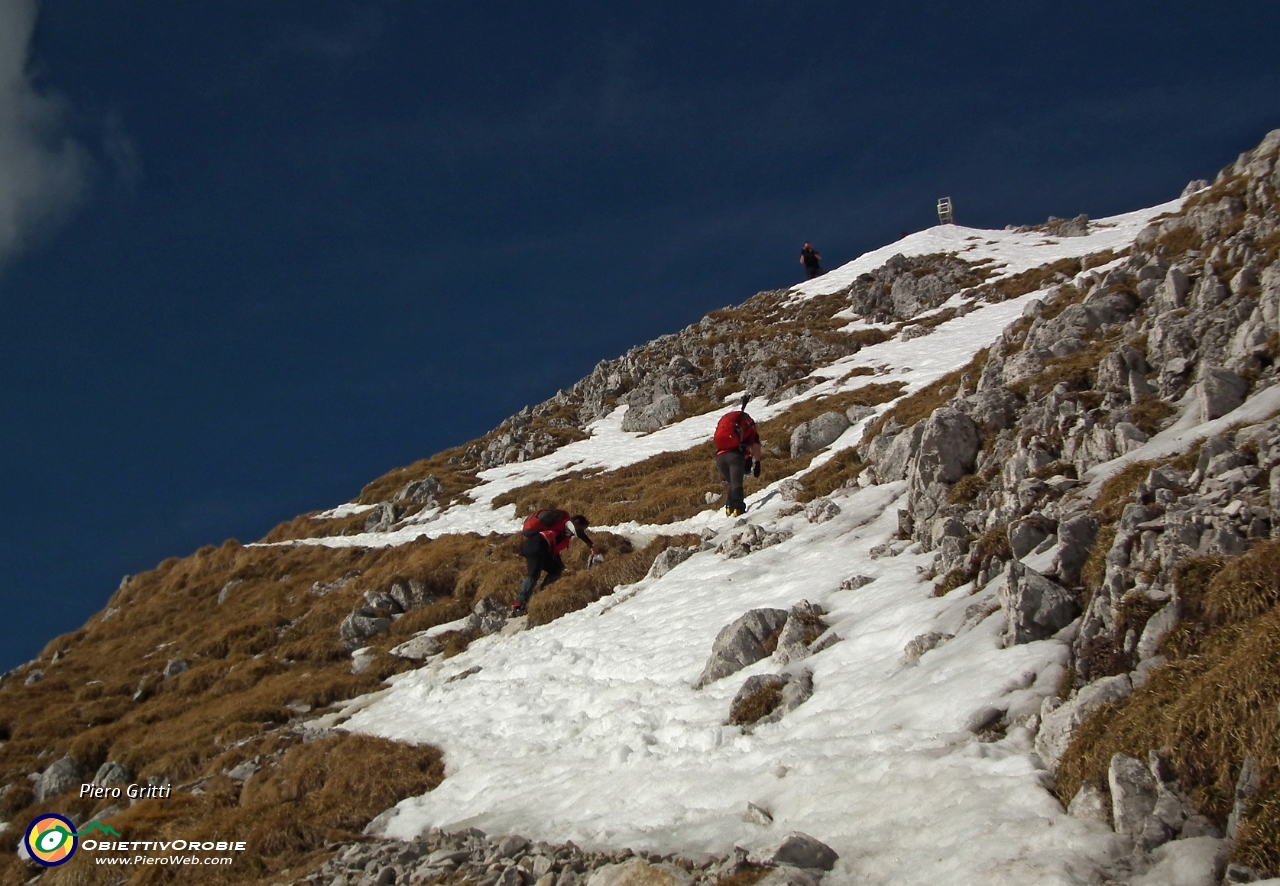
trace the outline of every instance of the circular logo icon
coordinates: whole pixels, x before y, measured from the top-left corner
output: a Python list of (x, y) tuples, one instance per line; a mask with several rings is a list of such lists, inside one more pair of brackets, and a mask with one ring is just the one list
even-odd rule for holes
[(62, 816), (54, 814), (45, 814), (34, 820), (28, 828), (24, 840), (26, 849), (33, 860), (42, 865), (49, 867), (60, 865), (67, 861), (74, 853), (78, 845), (75, 828), (72, 822)]

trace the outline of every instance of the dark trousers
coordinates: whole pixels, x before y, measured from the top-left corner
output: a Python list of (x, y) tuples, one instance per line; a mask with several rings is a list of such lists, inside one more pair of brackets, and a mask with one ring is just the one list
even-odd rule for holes
[(814, 265), (805, 264), (807, 279), (812, 279), (822, 274), (822, 270), (819, 265), (815, 263)]
[(533, 533), (525, 538), (521, 551), (526, 560), (527, 574), (518, 592), (517, 601), (522, 605), (526, 605), (534, 592), (534, 588), (540, 575), (545, 572), (545, 576), (540, 589), (543, 589), (560, 578), (565, 568), (561, 557), (557, 554), (552, 554), (545, 538), (540, 533)]
[(746, 511), (743, 486), (745, 473), (745, 454), (736, 450), (717, 455), (715, 459), (716, 465), (721, 477), (729, 486), (727, 507), (742, 512)]

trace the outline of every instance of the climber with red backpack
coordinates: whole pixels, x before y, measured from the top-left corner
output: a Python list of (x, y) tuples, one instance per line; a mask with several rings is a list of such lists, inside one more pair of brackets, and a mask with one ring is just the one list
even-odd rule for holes
[(728, 486), (728, 494), (725, 512), (727, 516), (734, 517), (741, 516), (746, 510), (743, 486), (746, 473), (751, 472), (755, 477), (759, 477), (762, 448), (754, 420), (744, 410), (751, 395), (747, 394), (743, 399), (739, 409), (725, 414), (718, 422), (714, 436), (716, 451), (715, 462), (721, 478)]
[(527, 573), (512, 608), (512, 616), (523, 616), (539, 576), (545, 572), (545, 576), (539, 591), (560, 578), (565, 567), (560, 555), (575, 537), (589, 545), (592, 559), (599, 553), (587, 534), (588, 520), (584, 515), (571, 515), (564, 510), (546, 509), (537, 512), (526, 519), (523, 526), (522, 554), (526, 559)]

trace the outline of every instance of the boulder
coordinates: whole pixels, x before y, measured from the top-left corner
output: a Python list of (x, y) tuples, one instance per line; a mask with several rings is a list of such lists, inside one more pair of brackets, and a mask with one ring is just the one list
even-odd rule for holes
[(162, 673), (163, 680), (169, 680), (188, 670), (189, 666), (187, 662), (181, 659), (176, 659), (169, 660)]
[(953, 484), (972, 471), (981, 440), (977, 426), (970, 417), (956, 409), (943, 407), (936, 410), (924, 423), (912, 472), (915, 483), (925, 484), (938, 482)]
[(768, 853), (764, 860), (769, 865), (789, 865), (793, 867), (828, 871), (832, 870), (839, 856), (830, 846), (807, 834), (793, 831), (786, 836), (778, 846)]
[(658, 397), (650, 404), (637, 410), (634, 406), (629, 407), (623, 418), (622, 431), (647, 433), (658, 430), (666, 426), (683, 413), (679, 398), (673, 394), (665, 394)]
[(375, 610), (368, 607), (361, 607), (354, 611), (344, 619), (339, 628), (340, 639), (346, 651), (351, 651), (364, 645), (366, 640), (373, 636), (389, 631), (392, 623), (390, 618), (378, 617)]
[(1108, 799), (1104, 793), (1089, 782), (1084, 782), (1070, 802), (1067, 811), (1070, 816), (1079, 819), (1096, 821), (1103, 824), (1110, 825), (1110, 813)]
[(843, 413), (829, 412), (799, 425), (792, 433), (790, 441), (790, 454), (792, 458), (820, 450), (828, 446), (841, 436), (850, 425), (848, 418)]
[(135, 777), (132, 771), (124, 764), (109, 761), (102, 764), (98, 769), (93, 779), (93, 785), (101, 787), (110, 787), (120, 785), (126, 785), (132, 783)]
[(1116, 833), (1136, 838), (1141, 836), (1148, 817), (1155, 809), (1157, 797), (1156, 782), (1145, 763), (1117, 752), (1111, 759), (1108, 771), (1108, 779), (1112, 800), (1112, 816)]
[(696, 548), (677, 546), (664, 549), (655, 559), (647, 575), (648, 578), (655, 579), (661, 578), (677, 566), (692, 556)]
[(767, 639), (779, 633), (789, 616), (786, 610), (767, 608), (751, 610), (721, 630), (717, 636), (710, 656), (701, 674), (694, 685), (699, 688), (724, 677), (766, 657), (770, 653), (765, 649)]
[(943, 644), (954, 637), (954, 635), (940, 632), (927, 632), (916, 637), (909, 641), (904, 649), (902, 664), (908, 666), (914, 666), (925, 653)]
[(477, 601), (473, 608), (473, 614), (475, 618), (475, 626), (479, 633), (485, 636), (497, 633), (503, 629), (507, 622), (508, 609), (493, 596), (486, 596)]
[(416, 661), (420, 661), (443, 652), (443, 645), (438, 640), (424, 631), (416, 635), (411, 639), (389, 650), (391, 655)]
[(1176, 601), (1171, 601), (1148, 619), (1137, 645), (1136, 650), (1139, 661), (1143, 661), (1154, 658), (1158, 654), (1161, 644), (1176, 625), (1178, 620), (1178, 610)]
[(807, 504), (804, 512), (809, 523), (817, 524), (826, 522), (841, 514), (841, 508), (829, 498), (825, 497), (815, 500)]
[(70, 755), (66, 755), (48, 767), (39, 777), (34, 786), (35, 803), (41, 803), (59, 796), (74, 787), (78, 787), (88, 779), (89, 772), (85, 766)]
[(1100, 679), (1083, 687), (1074, 697), (1056, 708), (1049, 709), (1047, 704), (1042, 710), (1040, 730), (1035, 739), (1035, 750), (1051, 773), (1056, 771), (1058, 763), (1068, 746), (1072, 731), (1103, 705), (1123, 700), (1132, 693), (1133, 687), (1129, 675), (1123, 674)]
[(1248, 388), (1248, 383), (1236, 373), (1221, 367), (1204, 367), (1195, 388), (1195, 396), (1201, 422), (1218, 418), (1234, 410), (1244, 402)]
[(1048, 638), (1069, 624), (1080, 614), (1080, 605), (1074, 594), (1014, 559), (1007, 567), (1004, 581), (999, 592), (1001, 604), (1006, 618), (1006, 637), (1011, 646)]
[(791, 531), (769, 531), (756, 524), (750, 524), (743, 529), (730, 535), (716, 548), (717, 552), (731, 559), (741, 558), (763, 549), (780, 543), (792, 537)]
[(379, 533), (388, 531), (396, 521), (396, 509), (390, 502), (383, 502), (378, 504), (369, 512), (364, 525), (364, 533)]
[(1033, 514), (1009, 524), (1007, 531), (1009, 545), (1015, 559), (1020, 559), (1029, 554), (1054, 533), (1056, 527), (1052, 521), (1038, 514)]

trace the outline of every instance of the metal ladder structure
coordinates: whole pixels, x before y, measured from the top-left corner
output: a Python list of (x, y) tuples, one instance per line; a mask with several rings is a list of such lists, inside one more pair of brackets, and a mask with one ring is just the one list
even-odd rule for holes
[(938, 199), (937, 210), (940, 223), (945, 225), (948, 224), (954, 224), (954, 220), (951, 199), (949, 196)]

